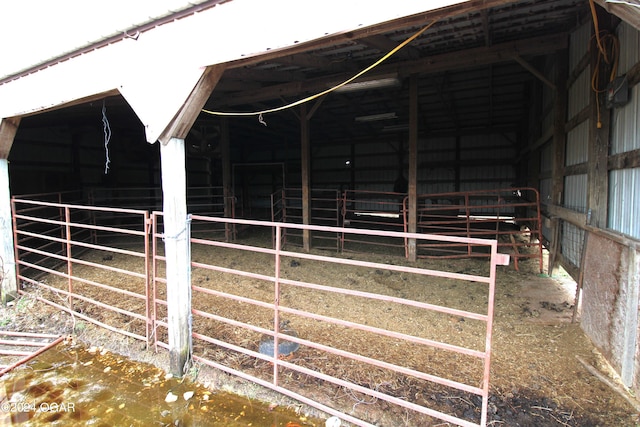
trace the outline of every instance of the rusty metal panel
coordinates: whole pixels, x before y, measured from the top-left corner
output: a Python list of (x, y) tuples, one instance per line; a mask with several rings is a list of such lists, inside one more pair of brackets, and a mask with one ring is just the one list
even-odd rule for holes
[(612, 229), (635, 238), (640, 238), (640, 223), (635, 215), (640, 209), (640, 168), (613, 170), (609, 173), (609, 194), (608, 227)]
[(640, 374), (634, 367), (635, 353), (638, 347), (638, 253), (633, 249), (604, 237), (591, 233), (589, 237), (586, 250), (583, 286), (582, 317), (581, 324), (587, 334), (617, 372), (621, 372), (622, 381), (628, 387), (638, 383), (637, 378)]

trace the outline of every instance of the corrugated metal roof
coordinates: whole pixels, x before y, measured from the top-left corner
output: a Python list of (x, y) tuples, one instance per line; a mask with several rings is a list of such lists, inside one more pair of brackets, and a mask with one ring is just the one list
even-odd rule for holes
[(160, 19), (199, 4), (204, 3), (208, 0), (145, 0), (141, 1), (121, 0), (111, 0), (107, 2), (98, 2), (82, 0), (36, 0), (28, 2), (20, 1), (3, 2), (0, 6), (0, 37), (4, 61), (0, 61), (0, 79), (38, 64), (44, 63), (65, 53), (72, 52), (95, 42)]

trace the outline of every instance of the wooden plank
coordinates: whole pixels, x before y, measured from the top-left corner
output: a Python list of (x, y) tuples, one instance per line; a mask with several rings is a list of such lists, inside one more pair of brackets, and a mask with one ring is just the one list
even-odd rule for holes
[(0, 119), (0, 159), (7, 159), (13, 143), (19, 124), (21, 120), (19, 116), (14, 118), (4, 118)]
[[(599, 57), (600, 53), (596, 45), (596, 38), (592, 37), (590, 49), (591, 55), (591, 75), (597, 74), (598, 79), (595, 83), (596, 87), (602, 89), (602, 93), (591, 91), (590, 101), (591, 111), (589, 126), (589, 137), (587, 149), (588, 153), (587, 194), (588, 224), (598, 228), (606, 228), (607, 224), (608, 168), (607, 170), (610, 127), (610, 112), (605, 106), (606, 94), (604, 90), (609, 81), (610, 67)], [(611, 30), (604, 26), (606, 21), (601, 23), (600, 30)]]
[(172, 138), (160, 146), (163, 198), (164, 228), (164, 242), (165, 246), (168, 312), (168, 327), (170, 362), (170, 372), (175, 376), (181, 377), (186, 373), (191, 356), (191, 300), (190, 253), (190, 225), (187, 218), (186, 197), (186, 179), (185, 146), (184, 140), (179, 138)]
[(158, 139), (161, 143), (165, 143), (171, 138), (179, 138), (184, 139), (196, 120), (207, 100), (223, 74), (225, 69), (225, 65), (217, 65), (205, 69), (201, 77), (185, 101), (183, 106), (178, 112), (171, 122), (160, 135)]

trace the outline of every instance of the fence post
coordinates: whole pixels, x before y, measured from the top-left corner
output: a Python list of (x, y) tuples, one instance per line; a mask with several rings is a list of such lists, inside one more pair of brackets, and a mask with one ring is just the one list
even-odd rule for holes
[(163, 196), (164, 228), (164, 237), (166, 264), (167, 294), (168, 310), (168, 329), (170, 360), (170, 372), (175, 376), (181, 377), (185, 374), (191, 359), (191, 285), (190, 230), (186, 204), (186, 170), (184, 140), (179, 138), (172, 138), (165, 144), (161, 142), (161, 167)]

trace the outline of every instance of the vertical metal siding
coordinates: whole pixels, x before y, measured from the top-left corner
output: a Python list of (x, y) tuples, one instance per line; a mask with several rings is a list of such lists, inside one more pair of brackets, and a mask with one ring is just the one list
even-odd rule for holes
[(570, 119), (577, 115), (578, 113), (589, 105), (589, 99), (591, 95), (591, 81), (589, 67), (582, 71), (576, 80), (569, 89), (568, 94), (568, 118)]
[(565, 191), (563, 205), (565, 207), (580, 212), (586, 212), (587, 204), (587, 187), (588, 185), (587, 174), (581, 174), (579, 175), (571, 175), (565, 177), (564, 184)]
[(553, 170), (553, 162), (554, 156), (553, 143), (549, 142), (544, 145), (541, 149), (540, 154), (540, 173), (551, 173)]
[(612, 170), (609, 175), (609, 206), (608, 215), (609, 227), (614, 230), (635, 238), (640, 238), (640, 222), (636, 216), (640, 209), (640, 168), (631, 168), (633, 169)]
[(587, 21), (582, 26), (572, 33), (570, 34), (569, 47), (569, 70), (574, 71), (577, 65), (587, 53), (590, 44), (591, 32), (591, 21)]
[[(640, 210), (640, 168), (629, 168), (609, 171), (608, 227), (619, 232), (635, 238), (640, 238), (640, 223), (635, 216)], [(636, 85), (630, 93), (631, 99), (626, 105), (614, 109), (612, 119), (611, 154), (613, 155), (640, 149), (640, 86)], [(619, 63), (619, 75), (623, 75), (640, 60), (640, 32), (626, 23), (622, 23), (617, 30), (621, 48)]]
[[(631, 91), (629, 103), (622, 107), (614, 109), (613, 114), (612, 129), (611, 154), (616, 154), (640, 148), (640, 88), (636, 84)], [(628, 72), (630, 68), (640, 61), (640, 32), (626, 23), (624, 23), (619, 26), (618, 36), (620, 41), (619, 75), (623, 75)]]
[(618, 66), (618, 74), (622, 75), (628, 72), (640, 59), (640, 32), (626, 22), (622, 22), (619, 26), (617, 35), (620, 42), (621, 51), (620, 52)]
[(566, 153), (566, 166), (576, 165), (578, 164), (585, 163), (588, 159), (589, 122), (589, 120), (585, 120), (573, 129), (567, 134)]

